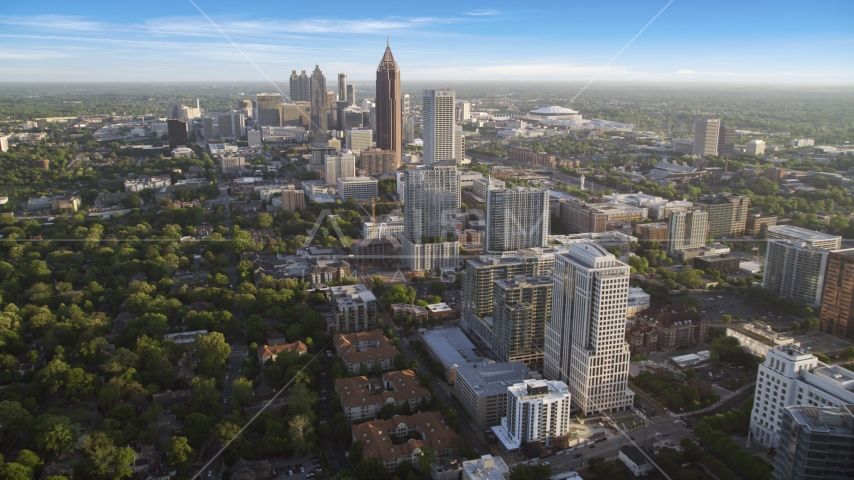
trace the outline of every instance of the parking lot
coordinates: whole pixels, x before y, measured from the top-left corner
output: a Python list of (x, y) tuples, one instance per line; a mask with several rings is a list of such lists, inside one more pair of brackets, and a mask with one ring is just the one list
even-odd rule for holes
[(745, 375), (747, 382), (751, 381), (751, 372), (747, 369), (736, 367), (731, 367), (721, 363), (715, 363), (694, 368), (695, 374), (707, 380), (715, 386), (730, 391), (730, 382), (741, 374)]
[(714, 323), (720, 323), (724, 313), (736, 318), (747, 320), (757, 317), (764, 318), (776, 329), (782, 329), (790, 327), (793, 321), (798, 319), (781, 312), (775, 311), (772, 307), (743, 297), (733, 292), (725, 292), (708, 291), (704, 292), (692, 292), (690, 295), (702, 300), (702, 312)]
[(288, 478), (291, 480), (315, 480), (320, 470), (320, 464), (316, 457), (303, 456), (290, 459), (275, 459), (270, 462), (273, 469), (273, 478)]

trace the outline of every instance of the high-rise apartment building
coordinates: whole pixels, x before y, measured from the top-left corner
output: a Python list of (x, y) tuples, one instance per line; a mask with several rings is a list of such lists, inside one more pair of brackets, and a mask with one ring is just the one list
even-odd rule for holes
[(326, 155), (324, 159), (324, 181), (328, 184), (333, 185), (337, 184), (339, 178), (356, 177), (355, 156), (349, 153), (343, 153), (336, 155)]
[(471, 259), (466, 262), (466, 266), (463, 272), (462, 293), (461, 297), (463, 328), (470, 334), (492, 349), (495, 342), (494, 324), (492, 320), (494, 303), (494, 282), (519, 276), (526, 277), (534, 277), (550, 274), (554, 261), (554, 254), (544, 254), (540, 256), (516, 256), (512, 257)]
[(347, 91), (347, 75), (343, 73), (338, 73), (338, 101), (343, 102), (348, 102)]
[(395, 152), (385, 150), (373, 149), (366, 149), (361, 151), (360, 156), (360, 166), (366, 175), (379, 175), (396, 170), (399, 166), (395, 161)]
[(422, 115), (423, 119), (422, 132), (424, 147), (423, 164), (430, 165), (439, 161), (453, 159), (456, 152), (454, 126), (455, 90), (424, 90), (423, 97)]
[(404, 134), (403, 132), (404, 140), (404, 144), (410, 144), (414, 142), (415, 136), (414, 130), (415, 120), (412, 114), (404, 116), (403, 122)]
[(9, 137), (5, 135), (0, 135), (0, 152), (7, 152), (9, 149), (9, 145), (8, 141)]
[(811, 246), (802, 242), (797, 242), (789, 240), (769, 240), (766, 253), (766, 260), (763, 275), (763, 288), (774, 292), (782, 298), (789, 298), (813, 307), (820, 306), (829, 251), (822, 248)]
[(440, 162), (421, 169), (409, 169), (404, 172), (405, 191), (404, 202), (405, 235), (402, 243), (404, 259), (412, 271), (433, 270), (439, 268), (457, 268), (459, 260), (459, 243), (454, 235), (456, 224), (455, 215), (460, 204), (460, 177), (454, 162)]
[(745, 149), (745, 153), (752, 155), (763, 155), (766, 147), (766, 143), (762, 140), (751, 140), (747, 142)]
[(734, 147), (736, 135), (735, 128), (721, 126), (719, 129), (718, 139), (717, 154), (721, 156), (734, 154)]
[(400, 165), (402, 156), (402, 99), (400, 70), (395, 60), (388, 44), (383, 56), (377, 68), (376, 75), (376, 125), (374, 129), (376, 136), (376, 144), (379, 149), (395, 152), (395, 164)]
[(290, 77), (290, 97), (291, 102), (310, 102), (311, 92), (310, 80), (305, 70), (301, 70), (301, 74), (297, 75), (297, 70), (292, 70), (292, 73)]
[(506, 417), (502, 418), (502, 428), (515, 446), (520, 448), (534, 442), (547, 447), (554, 446), (556, 440), (569, 434), (571, 430), (571, 403), (573, 396), (569, 387), (564, 382), (532, 379), (509, 387), (507, 396)]
[(493, 283), (494, 323), (495, 339), (493, 350), (500, 361), (508, 362), (519, 361), (536, 370), (542, 370), (544, 354), (545, 326), (551, 315), (552, 299), (552, 281), (548, 275), (538, 277), (520, 277), (498, 280)]
[(720, 119), (716, 118), (711, 118), (697, 117), (694, 122), (694, 134), (692, 154), (701, 156), (716, 155), (718, 154), (717, 150), (720, 130)]
[(305, 191), (296, 189), (294, 185), (289, 185), (282, 189), (282, 210), (287, 211), (301, 211), (305, 209)]
[(373, 199), (378, 197), (378, 183), (376, 179), (369, 177), (348, 177), (344, 178), (338, 178), (337, 182), (338, 188), (338, 195), (341, 200), (345, 201), (349, 198), (354, 198), (358, 201), (364, 201)]
[(603, 247), (593, 243), (582, 242), (570, 244), (567, 252), (555, 256), (552, 316), (546, 327), (544, 374), (546, 378), (567, 382), (574, 402), (586, 417), (597, 413), (626, 410), (632, 408), (634, 395), (628, 387), (630, 348), (625, 339), (626, 315), (630, 267), (619, 261)]
[(854, 249), (837, 250), (829, 254), (827, 264), (822, 298), (820, 318), (821, 324), (821, 331), (854, 340)]
[(462, 126), (454, 126), (454, 158), (458, 164), (462, 164), (464, 160), (465, 156), (465, 135), (464, 137)]
[(324, 135), (327, 130), (327, 123), (328, 98), (326, 88), (326, 81), (325, 77), (317, 64), (310, 78), (311, 108), (311, 132), (314, 134), (319, 133)]
[(524, 187), (520, 187), (513, 189), (488, 189), (487, 193), (486, 212), (487, 217), (485, 250), (489, 252), (502, 252), (534, 247), (545, 247), (548, 241), (549, 205), (549, 193), (547, 189)]
[(465, 122), (471, 118), (470, 107), (470, 102), (460, 102), (456, 109), (456, 122)]
[(701, 197), (695, 205), (701, 208), (708, 213), (709, 228), (708, 235), (717, 239), (724, 237), (732, 238), (744, 236), (749, 205), (749, 197), (745, 195), (738, 195), (727, 193)]
[(780, 433), (776, 451), (773, 476), (774, 480), (849, 480), (854, 472), (854, 456), (850, 455), (854, 448), (854, 404), (835, 407), (821, 407), (793, 406), (785, 408), (782, 413), (779, 424)]
[(401, 111), (403, 115), (407, 115), (411, 113), (411, 108), (410, 95), (405, 93), (402, 97), (402, 105), (401, 103), (402, 108)]
[(281, 126), (281, 96), (276, 93), (263, 93), (256, 96), (256, 121), (258, 126)]
[(218, 133), (220, 138), (237, 139), (241, 138), (245, 133), (245, 116), (241, 113), (232, 112), (232, 113), (217, 115)]
[(672, 212), (669, 217), (666, 231), (667, 233), (667, 252), (673, 254), (679, 251), (688, 249), (697, 248), (704, 246), (708, 237), (709, 223), (709, 216), (707, 212), (700, 210), (695, 210), (688, 212)]
[(819, 407), (839, 407), (846, 404), (854, 404), (854, 373), (838, 365), (828, 366), (819, 362), (809, 349), (795, 344), (779, 345), (769, 350), (763, 363), (759, 365), (754, 396), (753, 407), (750, 418), (750, 438), (767, 448), (777, 448), (781, 430), (781, 417), (785, 409), (792, 406)]
[(841, 248), (841, 243), (842, 237), (823, 233), (789, 225), (776, 225), (767, 227), (766, 231), (766, 235), (769, 240), (774, 239), (789, 240), (829, 250), (837, 250)]

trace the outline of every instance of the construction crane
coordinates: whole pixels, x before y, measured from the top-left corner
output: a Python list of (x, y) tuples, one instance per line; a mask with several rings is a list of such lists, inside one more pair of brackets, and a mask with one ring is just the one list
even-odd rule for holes
[(401, 202), (386, 201), (376, 201), (379, 199), (376, 197), (372, 197), (370, 201), (371, 203), (371, 222), (376, 222), (376, 216), (375, 209), (376, 205), (380, 205), (385, 204), (395, 205), (399, 208), (402, 208)]

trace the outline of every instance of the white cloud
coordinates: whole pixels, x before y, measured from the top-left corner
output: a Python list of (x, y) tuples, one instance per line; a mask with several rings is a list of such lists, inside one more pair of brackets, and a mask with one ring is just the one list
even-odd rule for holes
[(500, 12), (496, 10), (486, 9), (478, 9), (471, 11), (465, 12), (466, 15), (475, 16), (495, 16), (500, 14)]
[(68, 57), (69, 55), (55, 51), (33, 50), (13, 50), (15, 51), (0, 49), (0, 59), (13, 60), (40, 60), (56, 58)]
[(676, 71), (676, 74), (681, 75), (694, 75), (698, 73), (694, 71), (687, 69), (680, 69)]
[(99, 31), (105, 29), (107, 26), (101, 23), (87, 20), (81, 17), (73, 16), (47, 15), (23, 17), (0, 16), (0, 24), (28, 27), (39, 29), (54, 30), (77, 31)]

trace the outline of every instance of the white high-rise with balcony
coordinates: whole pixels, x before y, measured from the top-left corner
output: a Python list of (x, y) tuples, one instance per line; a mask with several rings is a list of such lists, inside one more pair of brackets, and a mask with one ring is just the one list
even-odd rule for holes
[(552, 316), (546, 327), (544, 374), (547, 378), (567, 382), (574, 402), (586, 416), (604, 412), (614, 412), (632, 408), (634, 395), (628, 387), (630, 348), (625, 340), (626, 314), (630, 268), (599, 244), (580, 242), (569, 245), (568, 252), (555, 256)]
[(828, 258), (830, 252), (823, 248), (813, 246), (800, 241), (773, 239), (767, 244), (766, 259), (762, 284), (763, 288), (774, 292), (782, 298), (789, 298), (813, 307), (820, 306)]
[(509, 386), (507, 396), (506, 417), (502, 418), (501, 426), (515, 445), (521, 447), (525, 442), (538, 441), (545, 446), (551, 446), (555, 438), (564, 436), (570, 433), (571, 414), (571, 394), (567, 385), (563, 382), (531, 379)]
[(682, 250), (705, 246), (709, 229), (708, 212), (697, 210), (689, 212), (672, 212), (668, 220), (668, 232), (667, 253), (673, 253)]
[[(533, 247), (545, 247), (548, 241), (549, 217), (549, 190), (521, 186), (514, 189), (491, 189), (487, 185), (487, 219), (485, 249), (491, 253), (510, 251)], [(488, 183), (492, 178), (487, 178)]]
[[(423, 121), (422, 129), (423, 133), (423, 163), (427, 166), (439, 161), (453, 159), (457, 151), (455, 147), (455, 120), (454, 116), (455, 110), (455, 90), (424, 90), (422, 111)], [(463, 159), (457, 159), (458, 163)]]

